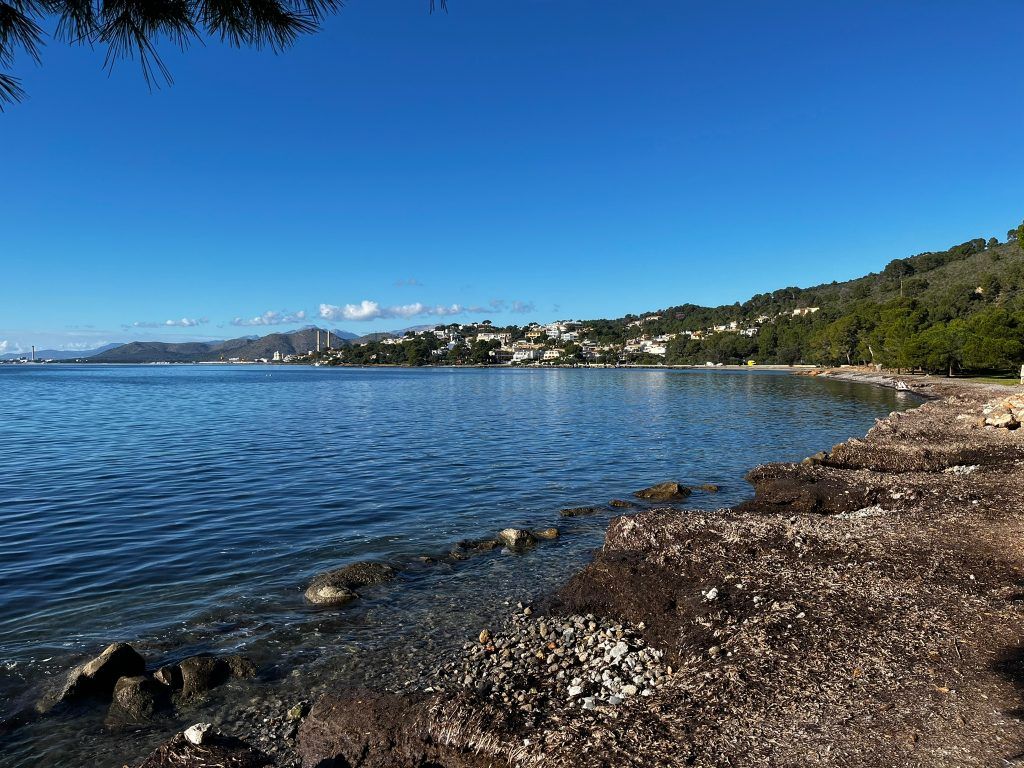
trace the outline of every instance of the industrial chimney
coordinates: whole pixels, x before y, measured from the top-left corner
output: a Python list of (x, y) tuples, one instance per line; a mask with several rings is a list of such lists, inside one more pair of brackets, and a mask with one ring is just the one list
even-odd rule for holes
[(321, 342), (320, 339), (320, 331), (321, 330), (317, 329), (316, 334), (316, 351), (319, 355)]
[(32, 345), (31, 350), (31, 358), (32, 362), (35, 362), (36, 357), (35, 356), (35, 345)]

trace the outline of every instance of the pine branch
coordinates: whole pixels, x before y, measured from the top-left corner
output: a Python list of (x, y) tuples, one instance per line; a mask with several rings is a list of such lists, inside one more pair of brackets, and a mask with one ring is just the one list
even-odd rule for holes
[[(299, 36), (316, 32), (325, 16), (338, 12), (346, 0), (0, 0), (0, 68), (12, 68), (18, 49), (38, 63), (44, 39), (40, 22), (48, 18), (56, 18), (54, 37), (71, 44), (101, 44), (106, 47), (105, 66), (110, 69), (118, 60), (138, 58), (144, 79), (149, 87), (158, 87), (160, 79), (170, 85), (173, 76), (158, 54), (157, 43), (165, 39), (184, 50), (194, 41), (209, 35), (234, 46), (268, 47), (277, 52), (287, 49)], [(18, 79), (0, 69), (0, 112), (4, 105), (24, 100), (25, 94)], [(429, 11), (447, 11), (447, 0), (429, 0)]]

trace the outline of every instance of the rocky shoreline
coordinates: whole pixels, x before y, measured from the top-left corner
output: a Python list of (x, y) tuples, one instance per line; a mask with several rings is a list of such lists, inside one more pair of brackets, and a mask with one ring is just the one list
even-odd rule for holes
[[(905, 386), (930, 402), (879, 421), (864, 439), (852, 439), (801, 463), (764, 465), (750, 472), (755, 497), (731, 510), (634, 509), (611, 521), (603, 549), (554, 596), (540, 604), (515, 607), (503, 625), (477, 628), (456, 658), (438, 660), (435, 679), (409, 695), (366, 690), (338, 690), (311, 702), (278, 702), (272, 715), (258, 703), (219, 735), (212, 729), (177, 735), (138, 767), (215, 765), (472, 767), (481, 766), (871, 765), (1010, 765), (1023, 753), (1024, 653), (1019, 629), (1024, 613), (1024, 556), (1018, 543), (1024, 530), (1024, 439), (1009, 388), (914, 377)], [(897, 378), (842, 371), (823, 375), (896, 387)], [(530, 545), (538, 532), (502, 531), (497, 540), (506, 546)], [(351, 573), (318, 584), (340, 599)], [(678, 488), (660, 488), (666, 500), (685, 494)], [(588, 514), (591, 508), (574, 508), (564, 516)]]

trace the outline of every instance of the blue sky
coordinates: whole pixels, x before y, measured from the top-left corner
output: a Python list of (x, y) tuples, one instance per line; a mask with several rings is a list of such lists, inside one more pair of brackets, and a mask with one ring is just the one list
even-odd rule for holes
[(101, 52), (48, 44), (41, 67), (18, 61), (30, 100), (0, 115), (3, 155), (0, 199), (0, 346), (71, 346), (132, 339), (222, 338), (318, 323), (360, 332), (452, 319), (490, 318), (497, 322), (616, 316), (680, 303), (727, 304), (773, 288), (843, 279), (881, 268), (888, 260), (982, 236), (999, 236), (1024, 217), (1024, 5), (1018, 2), (688, 2), (681, 0), (449, 0), (449, 14), (427, 14), (427, 0), (352, 0), (343, 11), (283, 55), (209, 44), (164, 54), (176, 84), (150, 93), (131, 61), (104, 72)]

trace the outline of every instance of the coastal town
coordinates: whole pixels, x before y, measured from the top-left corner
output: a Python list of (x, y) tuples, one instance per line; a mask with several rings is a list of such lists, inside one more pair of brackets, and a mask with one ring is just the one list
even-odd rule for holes
[[(665, 362), (672, 346), (691, 341), (701, 341), (717, 334), (729, 334), (748, 339), (756, 339), (763, 325), (775, 321), (780, 315), (761, 314), (746, 322), (734, 321), (693, 330), (662, 331), (667, 315), (653, 312), (625, 322), (628, 337), (623, 341), (609, 339), (607, 329), (598, 329), (592, 321), (560, 320), (545, 324), (534, 323), (524, 326), (495, 327), (491, 322), (441, 325), (411, 330), (400, 336), (394, 335), (342, 344), (332, 344), (330, 332), (317, 332), (316, 347), (304, 353), (283, 354), (277, 351), (270, 359), (259, 362), (331, 365), (352, 364), (460, 364), (531, 366), (658, 364)], [(819, 311), (820, 307), (800, 307), (787, 312), (788, 317), (807, 317)], [(722, 361), (706, 361), (707, 366), (723, 365)], [(745, 365), (755, 365), (757, 360), (742, 360)]]

